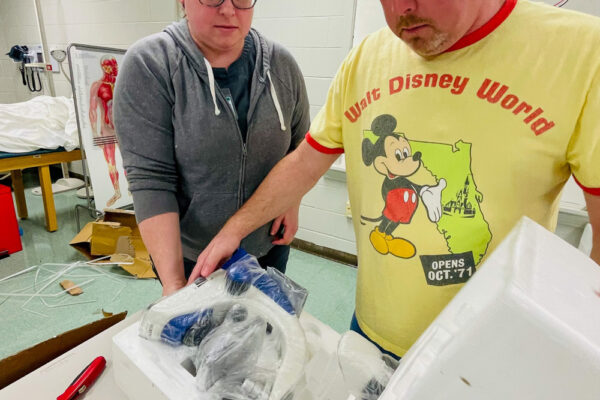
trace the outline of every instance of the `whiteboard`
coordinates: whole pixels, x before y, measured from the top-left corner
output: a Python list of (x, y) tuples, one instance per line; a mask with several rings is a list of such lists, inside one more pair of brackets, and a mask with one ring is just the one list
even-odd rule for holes
[[(354, 46), (361, 42), (367, 35), (387, 25), (386, 24), (380, 1), (376, 0), (357, 0), (355, 24), (354, 28), (353, 45)], [(552, 5), (556, 5), (566, 9), (574, 10), (600, 16), (600, 0), (542, 0), (542, 2)]]

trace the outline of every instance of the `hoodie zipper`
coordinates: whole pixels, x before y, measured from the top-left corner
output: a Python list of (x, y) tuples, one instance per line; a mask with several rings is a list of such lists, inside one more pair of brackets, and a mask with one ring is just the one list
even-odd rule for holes
[(221, 104), (225, 104), (225, 108), (228, 115), (233, 121), (234, 125), (239, 137), (242, 149), (242, 153), (240, 171), (239, 176), (238, 199), (237, 205), (238, 209), (244, 204), (243, 197), (243, 190), (245, 183), (245, 173), (247, 157), (248, 152), (247, 149), (248, 131), (246, 137), (246, 141), (244, 141), (239, 125), (237, 121), (236, 117), (231, 109), (231, 107), (226, 100), (220, 88), (215, 84), (215, 89), (217, 93), (217, 97), (221, 103)]
[[(230, 106), (227, 102), (221, 90), (217, 84), (216, 89), (221, 102), (226, 104), (226, 108), (229, 116), (233, 119), (242, 147), (242, 155), (239, 179), (240, 184), (238, 190), (238, 210), (244, 203), (244, 190), (246, 173), (246, 166), (248, 153), (247, 144), (248, 143), (251, 129), (252, 121), (249, 107), (247, 115), (247, 126), (246, 141), (244, 141), (238, 122)], [(254, 94), (251, 91), (250, 100), (250, 106), (253, 105), (252, 99)], [(261, 93), (265, 89), (264, 85), (258, 89)], [(257, 99), (252, 108), (252, 112), (256, 106)], [(254, 96), (260, 98), (259, 94), (255, 92)], [(253, 75), (252, 79), (254, 79)]]
[[(244, 200), (244, 193), (243, 189), (245, 185), (245, 174), (247, 155), (247, 148), (245, 143), (242, 143), (242, 158), (240, 176), (240, 184), (238, 194), (238, 210), (243, 204)], [(239, 131), (239, 126), (238, 129)], [(241, 131), (240, 134), (241, 136)]]

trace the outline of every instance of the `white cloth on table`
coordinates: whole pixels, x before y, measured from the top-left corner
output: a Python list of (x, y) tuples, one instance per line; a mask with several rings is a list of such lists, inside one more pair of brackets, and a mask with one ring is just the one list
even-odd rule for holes
[(55, 149), (63, 146), (68, 152), (80, 146), (73, 102), (72, 98), (62, 97), (39, 96), (25, 102), (8, 104), (0, 104), (0, 151), (11, 153), (21, 153), (33, 151), (40, 149)]

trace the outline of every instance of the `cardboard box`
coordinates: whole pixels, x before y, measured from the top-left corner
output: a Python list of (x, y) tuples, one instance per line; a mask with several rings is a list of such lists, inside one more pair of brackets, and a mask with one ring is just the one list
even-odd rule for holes
[(0, 389), (1, 389), (30, 373), (52, 360), (94, 336), (123, 320), (128, 312), (124, 312), (105, 318), (101, 319), (78, 328), (68, 331), (4, 359), (0, 361)]
[(136, 222), (134, 212), (126, 210), (105, 210), (104, 219), (88, 223), (69, 243), (89, 259), (98, 258), (104, 256), (111, 256), (111, 260), (118, 262), (121, 267), (131, 274), (140, 278), (155, 278), (156, 276), (152, 269), (149, 255), (143, 243), (139, 229)]

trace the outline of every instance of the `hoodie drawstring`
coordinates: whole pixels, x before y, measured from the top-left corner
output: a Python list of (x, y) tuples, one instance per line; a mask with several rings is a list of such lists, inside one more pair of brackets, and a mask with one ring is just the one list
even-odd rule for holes
[[(270, 71), (267, 71), (267, 75), (269, 80), (270, 86), (270, 90), (271, 94), (278, 116), (281, 130), (284, 131), (286, 130), (283, 114), (281, 107), (271, 76)], [(216, 97), (215, 80), (213, 71), (209, 61), (204, 57), (204, 61), (206, 65), (209, 81), (209, 85), (212, 98), (215, 108), (215, 115), (220, 115), (220, 110), (218, 106)]]
[(270, 83), (270, 90), (277, 113), (279, 118), (281, 130), (285, 132), (286, 128), (282, 111), (273, 82), (272, 77), (271, 79), (270, 71), (267, 71), (267, 75)]
[(220, 111), (217, 104), (215, 85), (215, 81), (213, 72), (212, 67), (209, 62), (205, 57), (204, 61), (206, 65), (209, 79), (209, 85), (212, 98), (215, 108), (215, 114), (216, 116), (220, 115)]

